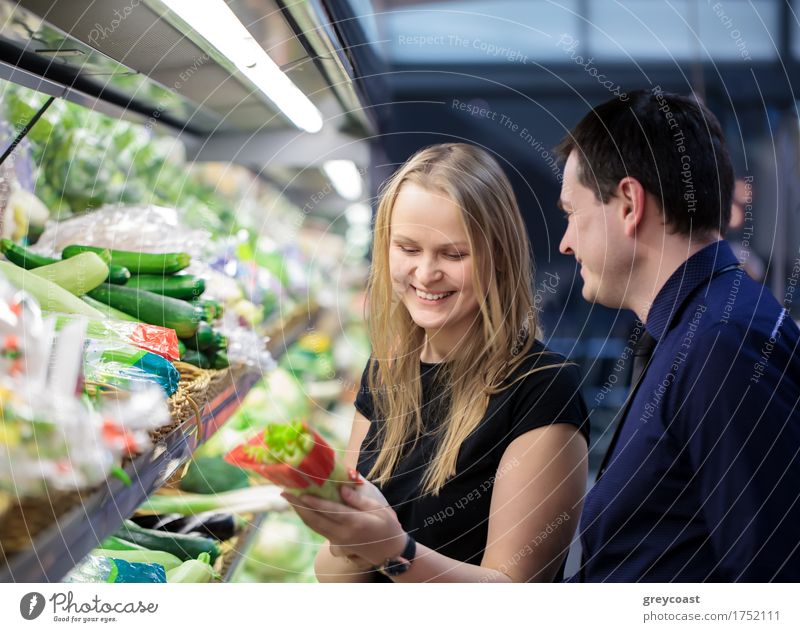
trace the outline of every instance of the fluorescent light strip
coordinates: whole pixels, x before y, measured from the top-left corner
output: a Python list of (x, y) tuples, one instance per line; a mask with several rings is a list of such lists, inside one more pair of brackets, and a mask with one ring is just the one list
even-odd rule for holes
[(349, 160), (331, 160), (323, 163), (323, 170), (337, 192), (341, 197), (347, 200), (354, 201), (359, 200), (363, 191), (361, 176), (355, 164)]
[(223, 55), (227, 58), (274, 103), (289, 120), (299, 128), (311, 133), (321, 131), (323, 124), (322, 114), (307, 97), (272, 60), (223, 0), (160, 0), (166, 6), (209, 42)]

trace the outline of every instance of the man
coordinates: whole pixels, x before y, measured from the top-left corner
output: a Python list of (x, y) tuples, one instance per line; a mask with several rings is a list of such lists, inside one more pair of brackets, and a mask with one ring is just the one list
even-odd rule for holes
[(583, 555), (578, 581), (800, 581), (800, 354), (800, 331), (784, 309), (767, 290), (746, 275), (722, 235), (730, 220), (733, 171), (721, 129), (715, 117), (694, 99), (656, 91), (630, 92), (628, 100), (613, 99), (590, 112), (556, 149), (565, 164), (560, 203), (568, 223), (559, 251), (573, 255), (580, 265), (584, 299), (611, 307), (632, 309), (646, 327), (634, 353), (645, 372), (634, 380), (631, 397), (619, 416), (617, 430), (597, 480), (586, 499), (580, 527)]

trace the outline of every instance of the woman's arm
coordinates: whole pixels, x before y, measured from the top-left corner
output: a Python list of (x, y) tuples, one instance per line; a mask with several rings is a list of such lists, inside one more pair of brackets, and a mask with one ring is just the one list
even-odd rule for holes
[[(585, 440), (573, 425), (558, 423), (526, 432), (511, 443), (504, 454), (494, 483), (486, 549), (480, 565), (467, 564), (447, 557), (420, 544), (410, 570), (392, 579), (397, 582), (503, 582), (552, 581), (569, 548), (583, 500), (587, 470), (587, 448)], [(399, 556), (404, 547), (405, 537), (391, 508), (344, 488), (343, 497), (350, 507), (305, 495), (299, 499), (289, 499), (307, 523), (346, 551), (379, 566), (386, 558)]]
[[(374, 580), (374, 571), (372, 571), (372, 565), (355, 557), (349, 558), (342, 552), (338, 551), (338, 555), (333, 554), (330, 543), (326, 541), (319, 550), (315, 560), (315, 572), (319, 582), (369, 582)], [(356, 469), (361, 446), (369, 428), (370, 421), (357, 411), (354, 418), (349, 441), (344, 456), (345, 467)]]

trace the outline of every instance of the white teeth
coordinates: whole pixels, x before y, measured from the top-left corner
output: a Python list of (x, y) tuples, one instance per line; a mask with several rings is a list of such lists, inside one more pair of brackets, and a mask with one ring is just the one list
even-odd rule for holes
[(431, 294), (422, 292), (415, 288), (416, 293), (418, 297), (423, 298), (429, 300), (438, 300), (447, 296), (454, 292), (448, 292), (440, 294)]

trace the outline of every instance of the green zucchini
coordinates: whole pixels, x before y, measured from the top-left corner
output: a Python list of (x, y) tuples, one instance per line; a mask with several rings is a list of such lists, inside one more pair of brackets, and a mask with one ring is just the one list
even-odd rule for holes
[(92, 298), (102, 303), (136, 318), (146, 323), (174, 329), (179, 337), (186, 338), (195, 334), (201, 321), (199, 309), (184, 301), (156, 294), (143, 290), (104, 283), (99, 286), (88, 294)]
[(122, 285), (126, 284), (131, 277), (131, 272), (125, 267), (121, 265), (110, 263), (109, 266), (109, 271), (108, 282), (113, 284)]
[(210, 556), (206, 553), (201, 553), (197, 559), (187, 561), (177, 568), (167, 572), (167, 583), (207, 583), (216, 578), (216, 574), (210, 563)]
[(200, 299), (191, 302), (201, 308), (202, 308), (204, 313), (203, 320), (210, 322), (222, 317), (224, 309), (222, 304), (218, 301), (211, 299)]
[[(110, 249), (111, 263), (123, 266), (134, 274), (149, 274), (166, 275), (173, 274), (187, 267), (192, 260), (188, 253), (162, 253), (156, 254)], [(68, 258), (84, 251), (96, 252), (103, 249), (91, 246), (75, 245), (69, 245), (62, 252), (62, 258)]]
[(212, 365), (214, 369), (220, 370), (229, 367), (229, 361), (226, 351), (218, 350), (212, 359)]
[(211, 360), (202, 352), (193, 349), (191, 350), (187, 350), (181, 357), (181, 361), (188, 363), (203, 369), (209, 369), (213, 366)]
[[(53, 264), (63, 260), (56, 259), (31, 252), (25, 248), (7, 239), (2, 239), (0, 243), (0, 248), (10, 262), (27, 269), (33, 269)], [(91, 251), (99, 256), (108, 265), (109, 271), (107, 280), (113, 284), (125, 284), (131, 275), (127, 268), (111, 263), (111, 255), (108, 249), (97, 248)]]
[(134, 563), (159, 564), (167, 571), (171, 569), (179, 567), (184, 560), (174, 554), (161, 550), (150, 550), (143, 548), (140, 550), (118, 550), (96, 549), (90, 553), (95, 556), (121, 560)]
[(102, 283), (108, 277), (109, 269), (106, 263), (96, 254), (86, 252), (68, 260), (63, 260), (33, 269), (31, 273), (56, 284), (76, 296), (82, 296)]
[(130, 520), (126, 520), (121, 528), (115, 535), (122, 539), (133, 542), (154, 551), (165, 551), (174, 555), (183, 561), (197, 558), (204, 551), (210, 555), (212, 565), (220, 553), (219, 543), (207, 537), (184, 534), (178, 534), (155, 530), (141, 528)]
[(0, 242), (0, 249), (10, 262), (26, 269), (32, 269), (57, 262), (59, 260), (31, 252), (22, 246), (8, 239), (2, 239)]
[(205, 279), (191, 275), (175, 275), (171, 276), (153, 275), (138, 275), (131, 278), (127, 285), (132, 287), (183, 300), (190, 300), (199, 297), (205, 290)]
[(113, 308), (108, 305), (94, 299), (89, 296), (80, 297), (82, 301), (101, 312), (108, 319), (132, 322), (142, 322), (134, 317)]
[(8, 262), (0, 262), (0, 273), (3, 273), (11, 284), (33, 296), (39, 303), (42, 310), (55, 312), (81, 314), (96, 319), (103, 319), (102, 313), (94, 309), (66, 290), (56, 284), (38, 276), (32, 272)]
[(110, 536), (102, 541), (99, 548), (106, 550), (122, 551), (139, 550), (149, 550), (142, 546), (122, 539), (115, 536)]
[(205, 321), (201, 321), (198, 325), (197, 330), (193, 336), (183, 338), (184, 343), (188, 349), (191, 349), (204, 351), (210, 349), (214, 345), (215, 339), (215, 333), (212, 327)]

